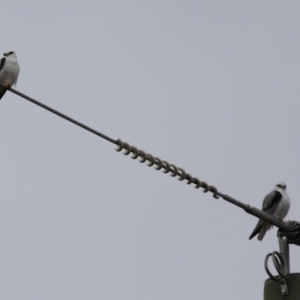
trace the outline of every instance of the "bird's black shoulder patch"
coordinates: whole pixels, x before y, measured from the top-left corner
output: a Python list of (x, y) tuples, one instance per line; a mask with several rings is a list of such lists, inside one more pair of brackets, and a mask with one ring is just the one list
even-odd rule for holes
[(0, 71), (2, 69), (5, 63), (6, 59), (7, 58), (2, 58), (0, 61)]
[(278, 191), (274, 191), (274, 194), (272, 199), (267, 207), (263, 207), (264, 212), (265, 211), (271, 208), (272, 207), (282, 199), (282, 194)]

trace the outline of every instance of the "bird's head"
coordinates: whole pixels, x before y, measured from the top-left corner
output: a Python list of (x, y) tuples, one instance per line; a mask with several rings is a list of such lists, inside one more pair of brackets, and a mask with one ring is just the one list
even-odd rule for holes
[(275, 190), (286, 190), (286, 184), (283, 182), (282, 181), (278, 182), (275, 186)]
[(3, 54), (5, 56), (3, 57), (10, 58), (15, 58), (16, 60), (17, 57), (14, 51), (8, 51)]

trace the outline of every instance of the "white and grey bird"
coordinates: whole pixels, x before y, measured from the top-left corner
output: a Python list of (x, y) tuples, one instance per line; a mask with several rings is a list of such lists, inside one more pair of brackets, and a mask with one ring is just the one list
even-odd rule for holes
[[(8, 51), (3, 54), (4, 56), (0, 61), (0, 84), (1, 82), (0, 89), (0, 99), (3, 97), (7, 89), (5, 88), (6, 87), (10, 87), (14, 85), (16, 85), (20, 69), (18, 64), (17, 57), (14, 51)], [(5, 87), (2, 86), (3, 84)]]
[[(267, 213), (283, 221), (287, 214), (289, 210), (291, 203), (286, 191), (286, 185), (284, 182), (280, 182), (275, 185), (275, 189), (266, 195), (263, 201), (262, 210)], [(258, 234), (257, 238), (261, 241), (264, 237), (266, 233), (272, 226), (271, 224), (263, 220), (259, 220), (258, 224), (257, 224), (249, 238), (249, 240)]]

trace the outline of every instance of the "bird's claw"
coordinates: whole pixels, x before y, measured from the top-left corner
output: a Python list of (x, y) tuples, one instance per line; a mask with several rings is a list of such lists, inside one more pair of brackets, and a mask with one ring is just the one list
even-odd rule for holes
[(1, 84), (7, 88), (10, 88), (12, 86), (8, 83), (5, 82)]

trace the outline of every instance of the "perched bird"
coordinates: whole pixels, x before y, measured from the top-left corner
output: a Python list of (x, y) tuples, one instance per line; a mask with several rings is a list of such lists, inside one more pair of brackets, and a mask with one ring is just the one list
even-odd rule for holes
[[(3, 54), (4, 56), (0, 61), (0, 83), (7, 87), (7, 88), (16, 85), (20, 69), (18, 64), (17, 57), (14, 51), (10, 51)], [(5, 93), (7, 89), (1, 85), (0, 86), (0, 99), (2, 98)]]
[[(289, 210), (291, 203), (286, 191), (286, 185), (284, 182), (280, 182), (275, 185), (275, 189), (266, 195), (263, 201), (262, 210), (267, 213), (274, 216), (282, 221), (286, 216)], [(258, 234), (257, 238), (261, 241), (266, 233), (272, 226), (272, 225), (263, 220), (259, 220), (258, 224), (257, 224), (249, 238), (249, 240)]]

